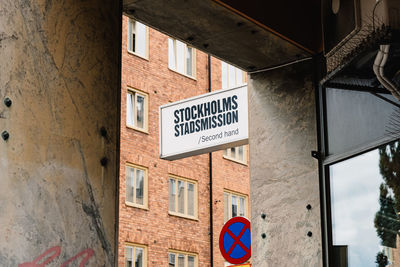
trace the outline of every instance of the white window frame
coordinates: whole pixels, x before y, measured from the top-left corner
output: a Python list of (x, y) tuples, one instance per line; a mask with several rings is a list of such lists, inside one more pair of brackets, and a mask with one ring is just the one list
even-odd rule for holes
[[(232, 198), (233, 196), (238, 198), (238, 210), (240, 206), (240, 198), (243, 198), (244, 200), (244, 213), (243, 217), (247, 217), (248, 215), (248, 196), (244, 194), (239, 193), (229, 190), (225, 189), (224, 192), (224, 222), (225, 222), (232, 218)], [(229, 196), (228, 197), (228, 214), (226, 214), (225, 207), (226, 203), (225, 202), (225, 195)], [(238, 212), (238, 216), (242, 216), (239, 213), (239, 209)]]
[[(239, 163), (246, 165), (248, 164), (248, 145), (245, 145), (241, 146), (235, 147), (235, 155), (232, 155), (232, 151), (231, 148), (225, 149), (223, 152), (223, 158)], [(243, 160), (239, 158), (239, 147), (243, 147)]]
[[(173, 71), (193, 79), (196, 79), (196, 49), (193, 47), (187, 44), (176, 39), (175, 39), (168, 37), (168, 68)], [(183, 73), (177, 70), (178, 61), (177, 60), (177, 41), (182, 43), (184, 46), (184, 53), (183, 57), (184, 63), (183, 61), (184, 67), (184, 71)], [(187, 61), (186, 63), (187, 49), (188, 47), (192, 49), (192, 75), (187, 74)], [(172, 67), (170, 61), (171, 59), (169, 42), (172, 41), (173, 43), (173, 47), (174, 51), (173, 54), (174, 66), (176, 67)]]
[[(148, 168), (140, 166), (130, 163), (126, 163), (125, 170), (125, 203), (126, 205), (138, 208), (144, 209), (148, 209)], [(136, 203), (136, 170), (140, 170), (144, 171), (144, 176), (143, 195), (143, 204)], [(134, 169), (134, 176), (133, 183), (134, 187), (133, 194), (133, 202), (127, 200), (126, 195), (127, 189), (128, 191), (127, 184), (127, 180), (128, 176), (127, 169), (130, 168)]]
[[(198, 220), (198, 183), (197, 181), (169, 174), (168, 179), (168, 211), (170, 215), (172, 215), (191, 219)], [(178, 212), (178, 181), (182, 181), (185, 182), (184, 195), (184, 213), (182, 213)], [(193, 216), (188, 214), (188, 182), (194, 184), (194, 214)], [(175, 180), (175, 201), (174, 199), (175, 207), (175, 211), (171, 211), (169, 206), (170, 200), (170, 182), (171, 178)]]
[[(127, 40), (127, 49), (128, 53), (132, 54), (141, 58), (148, 60), (149, 56), (149, 27), (145, 25), (142, 23), (135, 21), (134, 19), (128, 18)], [(131, 46), (132, 38), (132, 34), (131, 34), (133, 27), (136, 27), (136, 23), (139, 23), (144, 25), (145, 27), (145, 41), (144, 39), (145, 45), (144, 43), (145, 49), (145, 54), (143, 55), (137, 52), (132, 50), (130, 46)], [(135, 38), (135, 42), (138, 40), (136, 36)], [(137, 47), (136, 43), (135, 46), (136, 47)]]
[[(127, 105), (126, 106), (126, 127), (134, 129), (143, 132), (148, 133), (148, 114), (149, 98), (148, 94), (133, 88), (128, 87), (127, 89), (126, 100)], [(137, 107), (136, 109), (137, 101), (137, 97), (138, 95), (143, 97), (144, 99), (144, 103), (143, 128), (137, 126)], [(131, 106), (132, 110), (133, 124), (130, 124), (128, 120), (129, 106), (128, 108), (129, 103), (128, 98), (128, 94), (134, 95), (133, 96), (134, 104)]]
[(126, 242), (124, 246), (124, 267), (128, 267), (126, 265), (126, 248), (128, 247), (133, 248), (132, 261), (132, 267), (136, 266), (135, 265), (135, 258), (136, 248), (143, 249), (143, 267), (147, 267), (147, 246), (145, 245), (128, 242)]
[[(247, 84), (247, 73), (244, 71), (236, 67), (225, 62), (221, 61), (221, 88), (224, 89), (233, 88), (241, 86)], [(234, 77), (231, 77), (230, 72), (230, 68), (234, 73)], [(241, 77), (241, 79), (239, 79), (239, 74)], [(231, 83), (231, 78), (233, 81), (233, 83)], [(226, 80), (224, 78), (225, 76)]]
[(195, 253), (182, 251), (170, 249), (169, 251), (168, 249), (168, 267), (169, 265), (169, 260), (170, 254), (174, 254), (175, 256), (175, 266), (177, 267), (178, 261), (177, 263), (178, 255), (184, 255), (185, 257), (184, 263), (184, 267), (188, 267), (188, 256), (194, 257), (194, 266), (197, 267), (198, 267), (198, 254)]

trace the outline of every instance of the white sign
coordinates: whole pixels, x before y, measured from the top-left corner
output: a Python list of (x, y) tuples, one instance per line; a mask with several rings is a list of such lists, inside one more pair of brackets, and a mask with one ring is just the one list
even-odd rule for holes
[(248, 143), (248, 97), (247, 86), (240, 87), (216, 91), (187, 99), (173, 103), (167, 104), (160, 107), (160, 158), (173, 160), (237, 146), (243, 145)]

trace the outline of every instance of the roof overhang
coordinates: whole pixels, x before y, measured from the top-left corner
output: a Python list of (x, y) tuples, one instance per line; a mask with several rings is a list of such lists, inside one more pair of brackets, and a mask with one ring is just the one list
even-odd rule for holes
[(124, 13), (160, 31), (183, 41), (201, 50), (250, 72), (311, 56), (322, 51), (320, 16), (320, 7), (319, 0), (305, 1), (297, 1), (282, 0), (277, 3), (270, 3), (270, 1), (247, 1), (203, 0), (199, 1), (187, 0), (124, 0)]

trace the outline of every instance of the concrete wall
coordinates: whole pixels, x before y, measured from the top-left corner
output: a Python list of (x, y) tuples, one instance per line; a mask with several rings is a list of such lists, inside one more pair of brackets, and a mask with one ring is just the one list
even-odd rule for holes
[[(311, 157), (311, 150), (317, 150), (317, 140), (315, 102), (311, 76), (312, 71), (311, 64), (305, 63), (292, 67), (288, 67), (251, 76), (249, 83), (250, 119), (250, 163), (252, 220), (252, 262), (254, 266), (286, 266), (307, 267), (322, 266), (322, 257), (319, 198), (318, 164), (316, 160)], [(265, 220), (260, 217), (263, 212), (267, 215)], [(306, 209), (307, 204), (313, 205), (311, 210)], [(307, 236), (308, 231), (312, 231), (312, 237)], [(266, 233), (266, 239), (262, 238), (262, 233)]]
[[(0, 266), (35, 266), (40, 263), (50, 266), (59, 266), (68, 260), (77, 266), (79, 262), (87, 262), (89, 266), (111, 266), (114, 260), (115, 220), (115, 207), (118, 123), (119, 65), (120, 37), (119, 32), (120, 18), (118, 1), (113, 0), (101, 1), (63, 1), (40, 0), (36, 1), (2, 0), (0, 7), (0, 132), (7, 130), (10, 134), (8, 141), (0, 140)], [(108, 130), (108, 138), (102, 138), (98, 130), (103, 126)], [(4, 97), (10, 97), (13, 102), (10, 108), (3, 104)], [(108, 166), (102, 167), (99, 160), (103, 157), (108, 157)]]

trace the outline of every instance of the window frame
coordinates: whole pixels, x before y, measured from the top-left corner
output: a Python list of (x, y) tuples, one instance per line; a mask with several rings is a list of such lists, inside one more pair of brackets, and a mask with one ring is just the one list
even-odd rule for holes
[(143, 267), (147, 267), (148, 256), (147, 251), (148, 246), (143, 244), (134, 243), (130, 242), (125, 242), (124, 247), (124, 267), (126, 267), (126, 248), (128, 247), (132, 247), (133, 249), (133, 254), (132, 256), (133, 262), (132, 266), (136, 265), (134, 260), (136, 252), (136, 248), (140, 248), (143, 249)]
[(194, 265), (196, 267), (200, 266), (198, 264), (198, 254), (196, 253), (184, 251), (177, 250), (173, 249), (169, 249), (168, 252), (168, 267), (169, 265), (169, 255), (171, 254), (175, 254), (175, 266), (177, 267), (177, 259), (179, 254), (184, 255), (185, 255), (185, 260), (184, 267), (188, 267), (188, 256), (193, 256), (195, 260)]
[[(146, 25), (131, 18), (128, 18), (128, 23), (127, 28), (128, 26), (127, 33), (127, 51), (128, 53), (136, 56), (146, 60), (148, 61), (149, 59), (149, 27)], [(130, 49), (130, 43), (132, 42), (131, 37), (131, 33), (130, 29), (131, 25), (134, 25), (136, 32), (136, 22), (140, 23), (144, 25), (146, 29), (145, 38), (145, 55), (142, 55)]]
[[(170, 174), (168, 176), (168, 214), (171, 215), (175, 216), (194, 220), (198, 220), (198, 181), (178, 176)], [(184, 207), (185, 213), (181, 213), (177, 211), (178, 207), (178, 181), (184, 181), (186, 186), (185, 185), (184, 194)], [(194, 214), (193, 216), (188, 214), (188, 185), (187, 187), (188, 182), (194, 184)], [(175, 180), (175, 193), (176, 191), (175, 198), (175, 211), (171, 211), (169, 206), (170, 200), (170, 182), (171, 178)]]
[[(248, 164), (248, 145), (242, 145), (243, 149), (243, 160), (241, 160), (237, 158), (232, 156), (231, 153), (231, 148), (230, 148), (223, 150), (223, 158), (228, 160), (233, 161), (237, 163), (239, 163), (247, 166)], [(234, 148), (238, 148), (241, 146), (238, 146)], [(238, 152), (235, 153), (238, 155)]]
[[(197, 62), (196, 57), (197, 59), (197, 53), (195, 48), (194, 47), (174, 38), (168, 37), (168, 69), (191, 79), (196, 80), (197, 69), (196, 68)], [(183, 55), (184, 63), (184, 71), (183, 73), (177, 70), (178, 61), (177, 60), (177, 48), (176, 41), (178, 41), (184, 44), (184, 57)], [(192, 49), (192, 70), (193, 74), (191, 75), (187, 74), (187, 64), (186, 60), (187, 50), (188, 47)], [(169, 63), (170, 57), (169, 44), (169, 40), (173, 40), (174, 57), (175, 63), (174, 61), (175, 69), (170, 67), (170, 61)]]
[[(244, 71), (226, 62), (222, 61), (221, 62), (221, 88), (224, 89), (239, 87), (247, 84), (247, 72)], [(235, 84), (232, 86), (230, 86), (230, 82), (229, 67), (233, 67), (234, 68), (235, 78), (234, 76)], [(226, 65), (226, 88), (224, 85), (224, 81), (223, 79), (224, 75), (223, 70), (224, 72), (224, 65)], [(240, 71), (242, 76), (242, 82), (243, 83), (239, 84), (238, 79), (238, 74), (237, 76), (238, 71)]]
[[(126, 115), (125, 117), (126, 121), (126, 127), (132, 129), (148, 134), (148, 122), (149, 115), (148, 117), (149, 103), (149, 94), (145, 92), (138, 90), (128, 86), (126, 92), (126, 98), (128, 97), (128, 94), (132, 94), (134, 96), (133, 98), (135, 102), (134, 109), (132, 110), (133, 114), (132, 114), (134, 122), (134, 125), (132, 125), (128, 124), (128, 104), (126, 104)], [(142, 128), (138, 127), (137, 124), (137, 112), (136, 108), (137, 98), (138, 95), (144, 97), (144, 117), (143, 115), (144, 123), (144, 127)], [(128, 100), (126, 99), (126, 103), (127, 103)]]
[[(232, 218), (232, 196), (238, 197), (239, 201), (238, 203), (240, 206), (240, 198), (244, 198), (244, 216), (241, 216), (247, 218), (249, 210), (248, 209), (248, 195), (241, 193), (236, 192), (231, 190), (226, 189), (225, 188), (223, 192), (224, 194), (224, 198), (223, 196), (224, 202), (224, 223)], [(228, 194), (228, 213), (227, 220), (225, 220), (225, 194)], [(239, 217), (241, 215), (239, 215), (235, 217)]]
[[(327, 91), (329, 88), (340, 89), (335, 87), (327, 86), (323, 83), (316, 87), (316, 101), (317, 123), (318, 152), (314, 155), (318, 160), (319, 187), (320, 191), (321, 227), (322, 258), (324, 267), (333, 266), (334, 260), (334, 251), (332, 231), (332, 208), (330, 167), (337, 163), (353, 158), (380, 147), (381, 145), (385, 145), (395, 140), (382, 139), (374, 142), (365, 144), (359, 147), (344, 153), (330, 154), (328, 139), (329, 134), (329, 130), (327, 126), (328, 119), (327, 100)], [(342, 89), (345, 90), (352, 90), (350, 89)]]
[[(127, 162), (125, 165), (125, 203), (127, 206), (144, 209), (148, 210), (148, 168), (131, 163)], [(136, 170), (138, 169), (144, 171), (144, 176), (143, 195), (143, 204), (140, 204), (133, 202), (127, 200), (126, 196), (127, 188), (127, 167), (135, 169), (134, 170), (135, 175), (134, 179), (133, 184), (136, 185)], [(136, 187), (134, 187), (134, 191), (133, 198), (134, 202), (136, 200)]]

